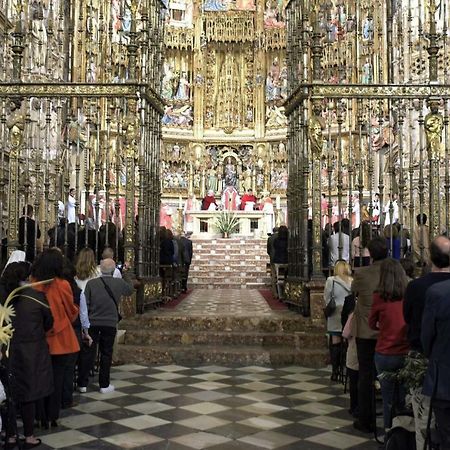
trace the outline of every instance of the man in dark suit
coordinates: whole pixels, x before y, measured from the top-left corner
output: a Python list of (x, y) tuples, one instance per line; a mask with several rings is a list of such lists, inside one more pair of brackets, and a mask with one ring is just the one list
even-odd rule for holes
[(421, 331), (421, 340), (425, 356), (429, 359), (428, 367), (423, 388), (423, 394), (432, 397), (432, 405), (435, 416), (436, 424), (441, 437), (440, 450), (450, 450), (450, 334), (450, 279), (433, 285), (427, 291)]
[(36, 228), (36, 223), (33, 217), (33, 205), (26, 205), (28, 206), (23, 208), (23, 216), (19, 218), (19, 247), (18, 249), (26, 252), (26, 260), (29, 262), (33, 262), (35, 256), (36, 240), (40, 238), (41, 235), (39, 227)]
[(377, 236), (369, 242), (368, 248), (372, 261), (372, 265), (355, 269), (355, 273), (352, 285), (352, 291), (357, 299), (353, 321), (353, 332), (356, 340), (359, 368), (358, 395), (359, 417), (353, 424), (356, 429), (362, 432), (369, 433), (373, 432), (375, 420), (373, 412), (373, 405), (375, 373), (374, 356), (378, 333), (370, 328), (368, 324), (368, 320), (373, 300), (373, 293), (377, 288), (379, 283), (380, 267), (383, 260), (387, 258), (388, 254), (388, 250), (386, 240)]
[(188, 231), (185, 235), (184, 232), (180, 237), (179, 242), (180, 246), (179, 250), (180, 256), (180, 261), (182, 268), (182, 291), (187, 293), (187, 284), (189, 272), (190, 267), (193, 255), (193, 245), (190, 239), (191, 233)]

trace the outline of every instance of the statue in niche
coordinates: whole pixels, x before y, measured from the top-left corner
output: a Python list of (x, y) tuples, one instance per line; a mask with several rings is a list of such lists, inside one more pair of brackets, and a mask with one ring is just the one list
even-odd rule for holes
[(430, 160), (436, 160), (440, 159), (441, 155), (441, 146), (443, 126), (443, 118), (441, 114), (432, 112), (426, 116), (424, 122), (427, 141), (428, 155)]
[(323, 133), (324, 125), (322, 117), (314, 116), (309, 120), (308, 129), (308, 136), (310, 140), (311, 147), (311, 151), (314, 159), (320, 159), (323, 157), (324, 141)]
[(266, 123), (267, 127), (271, 128), (282, 127), (287, 127), (287, 120), (286, 116), (284, 112), (284, 107), (279, 107), (275, 105), (271, 105), (267, 110), (266, 117)]
[(372, 84), (373, 82), (373, 67), (369, 59), (370, 58), (367, 58), (365, 64), (363, 65), (362, 72), (362, 84)]
[(236, 187), (237, 185), (237, 175), (236, 168), (232, 161), (231, 157), (227, 157), (227, 163), (225, 166), (224, 174), (225, 186), (231, 186)]
[(182, 71), (180, 76), (178, 82), (174, 99), (184, 101), (189, 100), (190, 86), (190, 84), (187, 78), (187, 73), (186, 71)]
[(252, 169), (249, 167), (248, 166), (243, 175), (243, 180), (242, 184), (245, 191), (252, 189), (252, 184), (253, 179), (252, 174)]
[(373, 41), (374, 35), (374, 29), (373, 18), (371, 17), (367, 17), (364, 21), (362, 29), (362, 33), (363, 39), (369, 41)]
[(36, 0), (33, 1), (30, 6), (31, 26), (30, 58), (31, 66), (31, 71), (39, 73), (44, 73), (46, 64), (47, 46), (47, 32), (44, 20), (44, 9), (41, 3)]
[(216, 192), (218, 191), (218, 179), (217, 172), (214, 167), (210, 167), (212, 168), (208, 169), (207, 176), (207, 191), (211, 191)]
[(164, 63), (164, 75), (162, 81), (162, 97), (170, 101), (173, 97), (174, 89), (173, 77), (174, 79), (173, 68), (170, 64)]

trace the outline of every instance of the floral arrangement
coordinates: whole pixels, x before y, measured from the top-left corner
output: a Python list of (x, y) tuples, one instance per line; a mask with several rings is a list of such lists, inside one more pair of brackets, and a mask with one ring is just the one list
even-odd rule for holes
[(27, 288), (32, 288), (39, 285), (50, 283), (54, 279), (52, 279), (42, 281), (29, 284), (26, 284), (15, 289), (9, 294), (3, 305), (0, 304), (0, 344), (6, 346), (6, 355), (9, 355), (10, 342), (14, 332), (12, 325), (12, 319), (15, 315), (15, 310), (11, 303), (13, 299), (20, 296), (34, 301), (49, 309), (49, 305), (42, 302), (32, 296), (24, 295), (21, 291)]
[(380, 374), (380, 379), (384, 378), (398, 381), (400, 383), (405, 384), (406, 387), (412, 389), (422, 388), (428, 365), (428, 361), (421, 353), (410, 351), (405, 359), (405, 365), (400, 369), (398, 371), (392, 372), (387, 371)]
[(239, 220), (235, 214), (228, 211), (221, 211), (217, 217), (215, 223), (216, 229), (224, 235), (228, 235), (234, 232), (238, 229), (239, 225)]

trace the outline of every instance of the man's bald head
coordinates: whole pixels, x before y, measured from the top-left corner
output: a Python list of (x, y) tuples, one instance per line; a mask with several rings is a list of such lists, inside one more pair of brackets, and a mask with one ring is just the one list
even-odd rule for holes
[(114, 272), (116, 265), (115, 267), (115, 262), (112, 258), (108, 258), (101, 260), (100, 267), (100, 268), (102, 275), (112, 275)]
[(432, 264), (434, 268), (441, 269), (450, 269), (450, 239), (445, 236), (438, 236), (431, 242), (430, 247), (430, 259)]

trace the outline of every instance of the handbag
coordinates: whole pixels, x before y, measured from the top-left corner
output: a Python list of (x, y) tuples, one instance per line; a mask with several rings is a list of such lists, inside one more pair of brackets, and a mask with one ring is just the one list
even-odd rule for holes
[(100, 279), (102, 282), (109, 296), (110, 296), (114, 303), (116, 307), (118, 317), (118, 321), (119, 323), (122, 319), (122, 317), (119, 311), (118, 305), (109, 286), (107, 285), (102, 277), (100, 277)]
[(324, 309), (324, 314), (327, 319), (333, 314), (336, 309), (336, 302), (334, 296), (334, 286), (335, 282), (333, 279), (333, 283), (331, 293), (331, 297), (329, 301)]

